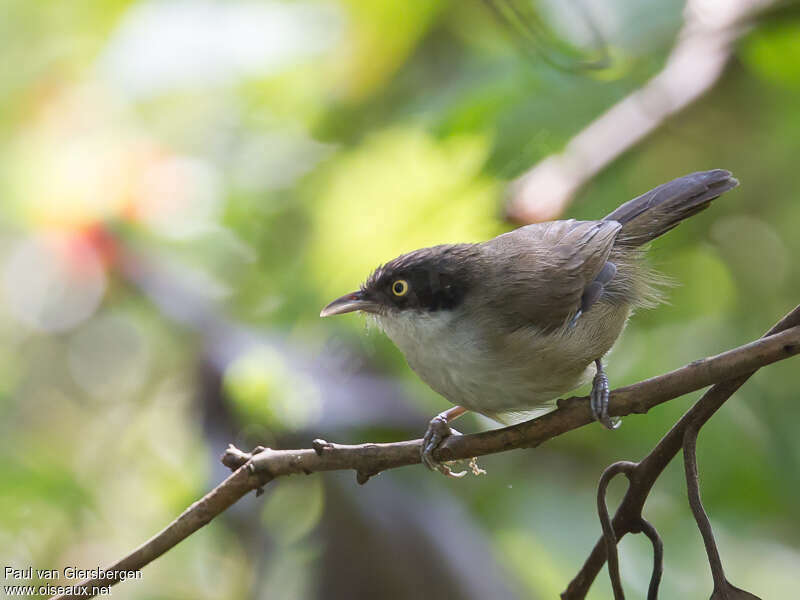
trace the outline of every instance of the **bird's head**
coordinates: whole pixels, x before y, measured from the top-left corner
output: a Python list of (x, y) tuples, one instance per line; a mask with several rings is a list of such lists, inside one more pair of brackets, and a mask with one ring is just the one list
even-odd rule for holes
[(462, 303), (472, 284), (475, 260), (480, 256), (477, 247), (471, 244), (437, 246), (418, 250), (403, 255), (375, 269), (358, 291), (347, 294), (331, 302), (321, 311), (320, 316), (324, 317), (358, 311), (372, 314), (380, 318), (389, 318), (401, 312), (413, 311), (428, 313), (454, 309)]

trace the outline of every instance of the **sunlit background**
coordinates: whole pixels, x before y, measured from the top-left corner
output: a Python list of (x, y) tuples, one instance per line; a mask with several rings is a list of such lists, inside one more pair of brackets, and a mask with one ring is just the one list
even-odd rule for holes
[[(397, 349), (356, 315), (321, 321), (318, 312), (327, 301), (353, 289), (378, 264), (404, 251), (435, 243), (482, 240), (516, 226), (505, 218), (510, 181), (554, 153), (611, 106), (642, 86), (663, 67), (688, 14), (679, 1), (500, 0), (154, 1), (4, 2), (0, 11), (0, 450), (0, 564), (36, 568), (103, 567), (143, 542), (226, 476), (217, 458), (229, 441), (241, 446), (307, 447), (315, 436), (342, 443), (419, 438), (431, 416), (449, 405), (413, 376)], [(614, 434), (591, 425), (538, 448), (483, 458), (488, 475), (453, 481), (416, 466), (381, 474), (361, 488), (349, 472), (276, 481), (264, 497), (249, 497), (144, 570), (142, 579), (113, 588), (115, 598), (219, 599), (412, 598), (555, 598), (577, 571), (600, 532), (593, 495), (601, 470), (613, 460), (641, 458), (699, 394), (627, 419)], [(732, 170), (743, 185), (655, 244), (652, 262), (679, 282), (665, 307), (637, 314), (607, 363), (613, 386), (627, 384), (752, 340), (800, 301), (800, 11), (797, 4), (762, 2), (760, 11), (733, 25), (732, 55), (711, 90), (602, 169), (566, 203), (547, 194), (532, 210), (552, 216), (599, 218), (630, 197), (687, 172), (720, 167)], [(704, 429), (698, 442), (702, 489), (731, 582), (769, 600), (795, 597), (800, 556), (800, 408), (796, 362), (788, 361), (759, 372)], [(712, 587), (701, 539), (687, 507), (681, 464), (673, 464), (659, 481), (644, 511), (665, 542), (664, 598), (708, 598)], [(649, 543), (639, 535), (621, 542), (621, 575), (631, 598), (645, 597), (652, 559)], [(725, 2), (692, 2), (704, 19), (724, 19)], [(606, 575), (602, 573), (588, 597), (612, 598)], [(476, 432), (493, 424), (466, 416), (458, 429)], [(616, 481), (609, 501), (618, 500), (625, 486)], [(700, 76), (688, 68), (685, 87)]]

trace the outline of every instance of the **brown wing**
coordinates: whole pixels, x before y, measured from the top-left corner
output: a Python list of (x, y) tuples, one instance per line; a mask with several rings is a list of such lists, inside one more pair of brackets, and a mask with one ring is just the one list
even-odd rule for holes
[(502, 283), (496, 291), (496, 299), (509, 314), (544, 328), (560, 327), (580, 308), (583, 295), (605, 267), (621, 225), (615, 221), (582, 221), (568, 220), (525, 226), (484, 243), (485, 249), (493, 258), (490, 262), (496, 270), (493, 281)]

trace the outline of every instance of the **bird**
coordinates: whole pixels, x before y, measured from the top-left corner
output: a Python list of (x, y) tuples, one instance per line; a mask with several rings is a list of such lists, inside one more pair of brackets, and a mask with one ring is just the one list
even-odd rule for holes
[(526, 225), (483, 242), (438, 245), (409, 252), (375, 268), (358, 290), (334, 300), (321, 310), (321, 318), (358, 311), (371, 317), (404, 355), (409, 366), (427, 385), (455, 406), (431, 418), (421, 445), (421, 463), (448, 476), (461, 476), (432, 456), (445, 438), (456, 433), (449, 423), (469, 410), (504, 424), (516, 423), (553, 410), (557, 398), (591, 380), (590, 405), (593, 417), (608, 429), (616, 429), (620, 420), (609, 416), (610, 383), (602, 361), (619, 337), (635, 308), (653, 307), (663, 301), (663, 278), (646, 263), (647, 244), (677, 226), (680, 222), (707, 208), (712, 201), (739, 184), (728, 170), (716, 169), (694, 173), (669, 181), (625, 203), (600, 220), (560, 220)]

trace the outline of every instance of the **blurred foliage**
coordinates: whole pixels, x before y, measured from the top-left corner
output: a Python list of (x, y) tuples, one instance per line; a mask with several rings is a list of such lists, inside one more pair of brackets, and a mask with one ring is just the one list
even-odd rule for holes
[(488, 142), (480, 137), (452, 136), (440, 142), (420, 131), (398, 129), (386, 131), (365, 140), (356, 151), (326, 165), (327, 173), (322, 174), (308, 193), (313, 199), (314, 225), (308, 249), (310, 263), (318, 270), (322, 290), (330, 296), (360, 280), (375, 267), (375, 260), (386, 261), (402, 253), (424, 246), (462, 241), (478, 241), (499, 234), (501, 230), (496, 218), (498, 187), (494, 181), (480, 175), (480, 169), (486, 158)]
[[(0, 24), (0, 392), (0, 563), (20, 567), (104, 566), (150, 537), (225, 475), (215, 459), (228, 441), (307, 446), (314, 436), (345, 442), (414, 438), (445, 403), (416, 379), (391, 344), (356, 316), (319, 322), (318, 311), (331, 298), (354, 289), (376, 265), (417, 246), (485, 239), (510, 228), (501, 218), (507, 180), (559, 149), (593, 118), (659, 71), (682, 21), (680, 2), (521, 2), (546, 36), (530, 39), (504, 24), (484, 2), (304, 1), (31, 2), (5, 0)], [(489, 553), (465, 559), (479, 577), (496, 572), (513, 597), (554, 597), (576, 571), (599, 533), (593, 497), (599, 473), (610, 461), (644, 455), (691, 402), (683, 398), (626, 421), (618, 433), (590, 426), (534, 450), (485, 458), (488, 477), (453, 482), (416, 468), (383, 474), (372, 493), (334, 476), (281, 481), (262, 499), (248, 499), (113, 592), (121, 598), (332, 598), (337, 576), (351, 585), (377, 578), (386, 598), (406, 597), (439, 556), (469, 552), (470, 544), (410, 544), (413, 517), (420, 531), (450, 539), (444, 519), (423, 520), (440, 506)], [(795, 164), (800, 150), (800, 19), (787, 10), (748, 31), (718, 87), (596, 178), (564, 217), (597, 218), (627, 199), (676, 176), (705, 168), (728, 167), (742, 181), (742, 187), (653, 245), (652, 262), (677, 282), (663, 307), (636, 315), (608, 363), (614, 386), (629, 383), (753, 339), (800, 301), (800, 185)], [(795, 365), (785, 362), (760, 372), (703, 431), (698, 445), (703, 491), (733, 582), (766, 598), (792, 598), (800, 554), (800, 451)], [(687, 508), (680, 464), (669, 467), (645, 509), (666, 539), (665, 598), (697, 597), (710, 591), (702, 544)], [(633, 598), (645, 596), (651, 551), (645, 539), (622, 542), (621, 572)], [(557, 69), (542, 53), (565, 53), (570, 60), (597, 57), (590, 23), (599, 33), (612, 61), (606, 70)], [(342, 394), (296, 365), (331, 360), (352, 384)], [(375, 389), (400, 389), (408, 406), (385, 407)], [(611, 598), (610, 587), (601, 575), (589, 598)], [(491, 426), (486, 420), (467, 417), (465, 431)], [(341, 558), (359, 569), (350, 573), (332, 568)], [(385, 565), (376, 547), (399, 558)], [(610, 504), (624, 491), (612, 485)]]

